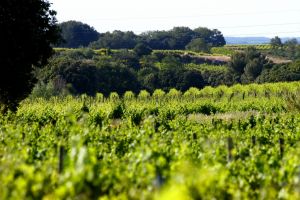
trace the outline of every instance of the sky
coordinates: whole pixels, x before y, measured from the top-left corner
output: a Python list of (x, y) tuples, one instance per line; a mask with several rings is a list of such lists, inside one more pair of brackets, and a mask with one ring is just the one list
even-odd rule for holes
[(94, 27), (99, 33), (116, 30), (127, 31), (133, 31), (138, 34), (142, 32), (154, 30), (169, 30), (176, 26), (184, 26), (192, 28), (203, 27), (207, 27), (211, 29), (217, 28), (226, 36), (244, 37), (249, 36), (253, 37), (260, 36), (272, 37), (276, 36), (283, 37), (300, 37), (300, 0), (49, 0), (52, 4), (52, 9), (57, 10), (57, 18), (58, 22), (62, 22), (70, 20), (80, 21)]

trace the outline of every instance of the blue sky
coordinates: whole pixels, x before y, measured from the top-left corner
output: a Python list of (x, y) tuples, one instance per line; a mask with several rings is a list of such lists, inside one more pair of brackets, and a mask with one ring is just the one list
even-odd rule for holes
[(125, 31), (130, 30), (139, 33), (150, 30), (168, 30), (175, 26), (187, 26), (191, 28), (201, 27), (215, 28), (219, 29), (226, 36), (264, 36), (273, 37), (277, 35), (281, 37), (300, 37), (300, 0), (217, 0), (136, 0), (72, 0), (49, 0), (53, 3), (52, 8), (58, 12), (57, 17), (59, 22), (70, 20), (75, 20), (84, 22), (94, 27), (97, 31), (102, 32), (117, 30)]

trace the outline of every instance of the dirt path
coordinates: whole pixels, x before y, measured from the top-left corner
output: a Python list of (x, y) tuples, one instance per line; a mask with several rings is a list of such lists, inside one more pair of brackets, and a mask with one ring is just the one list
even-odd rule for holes
[(230, 61), (230, 57), (228, 56), (210, 56), (206, 55), (208, 56), (198, 56), (198, 57), (214, 61), (216, 61), (229, 62)]
[[(205, 56), (198, 56), (198, 57), (214, 61), (216, 61), (229, 62), (231, 58), (228, 56), (211, 56), (207, 55)], [(293, 61), (291, 60), (290, 60), (282, 58), (277, 57), (267, 56), (267, 58), (273, 62), (275, 64), (283, 64), (290, 63)]]
[(291, 60), (290, 60), (282, 58), (275, 57), (269, 56), (267, 56), (268, 59), (272, 61), (272, 62), (276, 64), (281, 64), (290, 63), (293, 61)]

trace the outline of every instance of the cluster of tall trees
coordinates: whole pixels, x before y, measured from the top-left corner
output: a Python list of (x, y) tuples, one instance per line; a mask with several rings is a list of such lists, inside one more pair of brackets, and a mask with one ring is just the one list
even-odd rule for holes
[(136, 46), (142, 43), (152, 49), (189, 49), (197, 51), (209, 51), (210, 47), (221, 46), (225, 45), (225, 40), (221, 32), (216, 29), (211, 30), (207, 28), (200, 27), (193, 30), (187, 27), (175, 27), (168, 31), (150, 31), (137, 35), (131, 31), (124, 32), (116, 30), (112, 32), (100, 33), (96, 32), (95, 29), (86, 24), (74, 21), (70, 21), (59, 24), (64, 40), (58, 47), (68, 47), (73, 48), (82, 46), (83, 48), (88, 46), (95, 49), (105, 48), (114, 49), (132, 49)]
[[(105, 95), (115, 92), (122, 94), (129, 90), (136, 92), (140, 90), (145, 89), (149, 91), (153, 91), (158, 88), (166, 90), (173, 88), (184, 91), (192, 87), (196, 87), (200, 88), (204, 87), (205, 83), (200, 72), (192, 69), (185, 68), (178, 58), (166, 55), (162, 59), (152, 54), (140, 56), (135, 51), (122, 50), (104, 55), (100, 55), (89, 49), (79, 49), (72, 51), (65, 51), (57, 53), (50, 61), (48, 65), (43, 69), (35, 71), (37, 77), (39, 82), (34, 89), (32, 95), (45, 97), (53, 95), (57, 95), (70, 93), (75, 95), (82, 94), (94, 95), (99, 92)], [(161, 62), (161, 68), (155, 65), (156, 62)]]
[(278, 35), (270, 40), (270, 43), (272, 47), (270, 54), (277, 56), (283, 57), (294, 60), (296, 59), (300, 59), (300, 46), (297, 40), (298, 39), (293, 38), (288, 40), (284, 42), (283, 43), (280, 37), (279, 39)]
[[(264, 55), (253, 47), (250, 47), (244, 51), (235, 52), (227, 64), (221, 63), (214, 63), (214, 65), (208, 65), (208, 69), (202, 70), (192, 67), (210, 61), (197, 57), (177, 53), (170, 54), (166, 51), (150, 52), (145, 46), (133, 51), (124, 49), (115, 51), (96, 51), (86, 48), (74, 50), (67, 50), (58, 52), (51, 59), (47, 67), (35, 71), (37, 77), (39, 82), (33, 90), (32, 97), (36, 96), (49, 97), (53, 95), (72, 94), (76, 95), (83, 94), (94, 95), (99, 92), (107, 95), (114, 91), (123, 94), (127, 91), (137, 92), (144, 89), (152, 93), (156, 89), (162, 89), (166, 91), (175, 88), (181, 91), (185, 91), (191, 87), (201, 88), (205, 86), (232, 85), (238, 83), (245, 84), (257, 82), (257, 83), (287, 81), (300, 81), (300, 63), (297, 61), (285, 64), (274, 64)], [(213, 67), (220, 64), (226, 68), (221, 70), (210, 70), (209, 66)]]
[(59, 45), (59, 47), (76, 48), (80, 47), (81, 46), (87, 46), (92, 42), (98, 40), (98, 39), (100, 35), (95, 29), (87, 24), (82, 23), (82, 22), (73, 21), (69, 21), (67, 22), (63, 22), (58, 25), (61, 31), (61, 35), (63, 39)]
[(275, 65), (271, 68), (265, 69), (256, 80), (256, 82), (260, 83), (269, 82), (276, 82), (295, 81), (299, 81), (300, 79), (300, 60), (296, 60), (295, 62), (288, 63), (279, 65)]
[(268, 82), (293, 81), (300, 81), (300, 60), (296, 59), (292, 62), (280, 64), (275, 64), (271, 61), (264, 55), (253, 47), (250, 47), (243, 52), (237, 52), (233, 54), (229, 63), (228, 64), (229, 70), (234, 74), (235, 78), (234, 78), (236, 82), (245, 84), (255, 82), (261, 83)]
[(253, 47), (249, 47), (243, 52), (236, 52), (236, 53), (232, 55), (231, 60), (228, 65), (230, 69), (231, 70), (236, 74), (239, 82), (245, 83), (249, 83), (254, 82), (259, 75), (260, 75), (263, 70), (271, 68), (274, 65), (267, 59), (265, 58), (267, 57), (258, 51)]
[(200, 51), (208, 47), (222, 46), (226, 44), (225, 40), (221, 32), (216, 29), (212, 30), (202, 27), (197, 28), (193, 30), (187, 27), (175, 27), (168, 31), (152, 31), (141, 34), (142, 40), (146, 42), (152, 49), (185, 49), (193, 46), (195, 50)]

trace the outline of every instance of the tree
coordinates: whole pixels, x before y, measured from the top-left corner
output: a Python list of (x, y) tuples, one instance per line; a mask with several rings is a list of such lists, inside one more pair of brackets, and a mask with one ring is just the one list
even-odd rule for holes
[(282, 42), (280, 38), (277, 36), (276, 36), (270, 40), (270, 45), (271, 43), (272, 48), (277, 48), (282, 46)]
[[(299, 55), (297, 55), (297, 53), (299, 54), (299, 48), (297, 39), (293, 38), (294, 39), (287, 40), (284, 44), (286, 48), (286, 50), (285, 48), (288, 57), (292, 59), (296, 59)], [(297, 48), (298, 46), (298, 50)]]
[(149, 31), (145, 33), (142, 33), (141, 36), (142, 40), (146, 42), (149, 46), (150, 48), (155, 49), (172, 49), (175, 47), (176, 43), (176, 41), (174, 37), (172, 37), (169, 31)]
[(250, 83), (254, 81), (261, 73), (263, 69), (264, 65), (264, 64), (259, 58), (255, 58), (253, 59), (248, 61), (247, 65), (245, 66), (244, 73), (242, 76), (242, 82), (245, 83)]
[(159, 69), (158, 69), (155, 67), (146, 67), (139, 70), (138, 75), (138, 80), (141, 84), (142, 89), (146, 89), (148, 91), (153, 92), (155, 89), (160, 88), (158, 75)]
[(238, 74), (239, 75), (243, 74), (244, 73), (244, 69), (247, 63), (246, 58), (246, 56), (244, 52), (235, 52), (231, 57), (231, 59), (229, 63), (228, 62), (229, 69)]
[(280, 64), (278, 64), (269, 69), (263, 71), (259, 77), (257, 78), (257, 82), (261, 83), (268, 82), (275, 82), (294, 81), (299, 81), (300, 79), (300, 60), (299, 60), (292, 63)]
[(202, 77), (200, 72), (193, 70), (189, 70), (182, 68), (167, 68), (160, 70), (158, 74), (159, 84), (161, 88), (162, 89), (166, 91), (170, 90), (171, 88), (175, 88), (179, 90), (184, 91), (190, 88), (191, 87), (203, 88), (204, 84), (204, 81)]
[(184, 49), (187, 44), (193, 39), (195, 35), (194, 31), (187, 27), (174, 27), (170, 32), (169, 30), (170, 35), (174, 38), (175, 42), (173, 47), (172, 45), (172, 49)]
[(201, 38), (205, 40), (206, 42), (207, 43), (212, 45), (213, 47), (218, 46), (222, 46), (226, 44), (226, 42), (221, 32), (216, 29), (211, 30), (207, 28), (203, 27), (199, 27), (199, 28), (194, 29), (195, 34), (195, 38)]
[(87, 24), (81, 23), (83, 22), (72, 21), (68, 21), (60, 24), (59, 25), (61, 32), (63, 40), (64, 41), (59, 44), (59, 47), (76, 48), (80, 47), (81, 46), (85, 47), (89, 45), (92, 42), (98, 40), (100, 34), (92, 27)]
[(108, 32), (101, 34), (98, 40), (90, 44), (90, 47), (95, 48), (101, 48), (120, 49), (133, 49), (137, 43), (138, 38), (139, 37), (132, 32), (133, 31), (124, 32), (117, 30), (116, 30), (112, 32), (113, 33)]
[(50, 9), (50, 2), (43, 0), (1, 0), (0, 5), (0, 17), (1, 37), (0, 41), (2, 49), (4, 50), (0, 55), (1, 68), (0, 77), (0, 103), (4, 104), (8, 108), (15, 109), (18, 102), (27, 96), (30, 92), (35, 81), (32, 74), (33, 66), (40, 67), (44, 65), (52, 53), (51, 44), (56, 43), (59, 39), (59, 33), (55, 18), (56, 12)]
[(45, 83), (47, 84), (59, 79), (66, 83), (64, 84), (67, 88), (61, 88), (64, 89), (69, 90), (70, 93), (75, 95), (84, 94), (93, 96), (97, 93), (100, 92), (107, 96), (111, 92), (117, 92), (118, 94), (122, 94), (129, 90), (136, 92), (139, 90), (139, 84), (134, 70), (119, 62), (114, 60), (88, 59), (83, 58), (75, 59), (67, 54), (67, 55), (58, 56), (54, 56), (49, 62), (49, 64), (38, 72), (38, 76), (40, 83)]
[(294, 46), (298, 44), (298, 42), (296, 38), (294, 38), (287, 40), (285, 43), (285, 45), (290, 46)]
[(139, 43), (134, 47), (133, 51), (134, 49), (134, 51), (138, 56), (149, 55), (152, 53), (152, 49), (147, 45), (143, 43)]
[(182, 81), (178, 88), (182, 91), (185, 91), (192, 87), (203, 88), (205, 84), (202, 76), (201, 73), (195, 70), (188, 70), (183, 73), (183, 76)]
[(122, 95), (127, 91), (132, 91), (136, 93), (140, 88), (140, 85), (137, 79), (135, 72), (131, 69), (121, 64), (121, 65), (117, 63), (103, 64), (99, 64), (98, 62), (97, 67), (97, 84), (98, 92), (105, 94), (103, 95), (107, 95), (113, 91), (118, 93), (118, 94)]
[(81, 60), (77, 61), (71, 60), (69, 65), (61, 69), (62, 73), (57, 76), (60, 77), (68, 83), (72, 85), (72, 87), (73, 91), (70, 91), (74, 94), (82, 94), (84, 93), (90, 95), (95, 95), (97, 91), (97, 69), (94, 63), (87, 61)]
[(241, 77), (241, 81), (242, 83), (246, 83), (253, 82), (261, 73), (264, 69), (267, 69), (272, 67), (272, 63), (263, 55), (253, 47), (250, 47), (245, 50), (245, 52), (236, 52), (236, 53), (232, 55), (231, 60), (229, 63), (229, 69), (240, 77)]
[(111, 58), (113, 61), (126, 66), (126, 67), (131, 68), (136, 70), (140, 68), (139, 57), (134, 52), (130, 51), (127, 49), (123, 49), (116, 52), (114, 52), (111, 56)]
[(202, 38), (198, 38), (193, 40), (186, 46), (186, 49), (198, 52), (210, 52), (210, 45), (206, 43), (206, 41)]
[(183, 64), (178, 57), (173, 56), (169, 55), (165, 56), (161, 61), (160, 66), (159, 68), (164, 69), (178, 69), (183, 68)]

